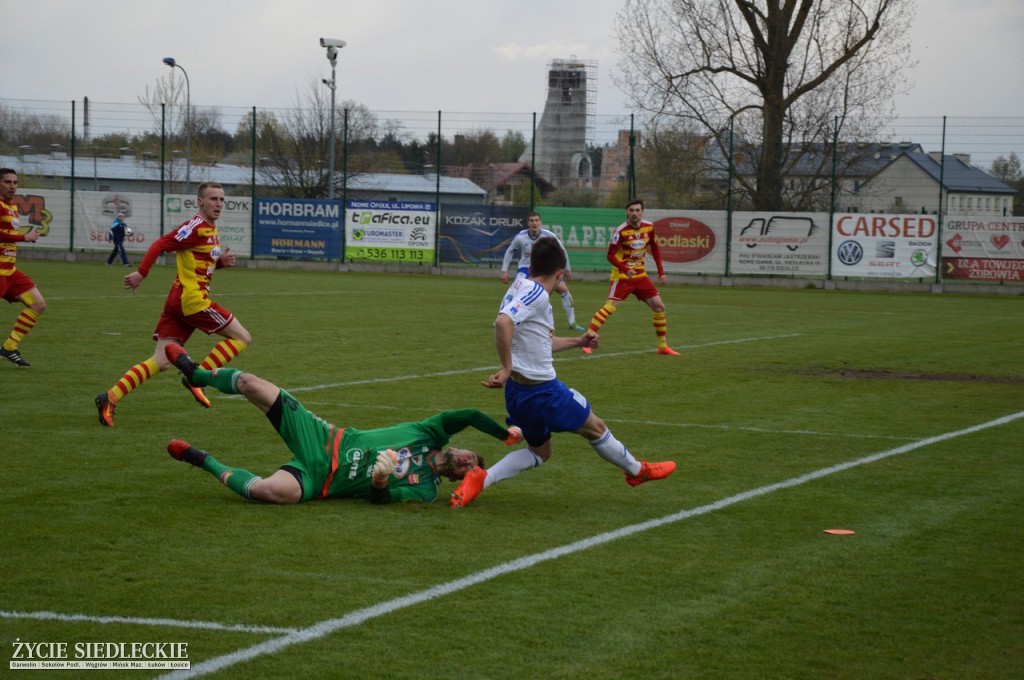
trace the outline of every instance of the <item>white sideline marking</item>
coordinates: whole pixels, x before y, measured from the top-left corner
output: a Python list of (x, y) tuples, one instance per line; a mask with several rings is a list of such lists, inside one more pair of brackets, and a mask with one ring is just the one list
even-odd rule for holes
[(772, 434), (791, 434), (817, 436), (874, 439), (882, 439), (912, 441), (915, 437), (900, 436), (831, 432), (808, 430), (794, 430), (767, 428), (750, 426), (717, 425), (711, 424), (687, 423), (626, 419), (602, 418), (607, 422), (686, 428), (695, 428), (718, 429), (730, 431), (743, 431), (760, 432)]
[(143, 618), (116, 616), (94, 616), (79, 614), (65, 614), (41, 611), (37, 612), (0, 611), (0, 618), (9, 619), (24, 619), (91, 622), (100, 624), (121, 623), (170, 627), (242, 632), (253, 633), (277, 633), (290, 634), (298, 631), (294, 628), (224, 624), (214, 622), (192, 621), (163, 618)]
[(851, 461), (824, 468), (780, 482), (764, 486), (734, 495), (709, 504), (600, 534), (569, 544), (507, 562), (465, 577), (355, 611), (338, 618), (330, 619), (267, 641), (192, 665), (189, 670), (173, 672), (160, 677), (171, 678), (190, 678), (211, 673), (260, 656), (273, 653), (290, 646), (316, 640), (338, 630), (344, 629), (404, 608), (432, 600), (541, 563), (665, 525), (706, 514), (780, 490), (795, 487), (845, 470), (875, 462), (933, 444), (1009, 423), (1024, 416), (1023, 411), (981, 424), (931, 437)]
[[(293, 388), (284, 388), (290, 393), (294, 393), (339, 387), (392, 382), (414, 379), (430, 378), (473, 373), (480, 373), (484, 378), (496, 370), (497, 364), (492, 364), (487, 366), (436, 372), (432, 373), (357, 380)], [(731, 340), (716, 341), (691, 345), (679, 346), (679, 349), (691, 349), (768, 340), (797, 337), (802, 334), (795, 333), (782, 335), (754, 337)], [(589, 361), (597, 359), (644, 354), (653, 354), (656, 350), (650, 349), (609, 353), (596, 353), (592, 355), (583, 355), (572, 357), (555, 357), (555, 362), (576, 361)], [(567, 349), (564, 354), (572, 351)], [(238, 398), (236, 394), (231, 398)]]

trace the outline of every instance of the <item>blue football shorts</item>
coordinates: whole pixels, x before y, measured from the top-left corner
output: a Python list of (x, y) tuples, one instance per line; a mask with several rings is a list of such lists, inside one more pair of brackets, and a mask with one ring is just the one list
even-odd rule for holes
[(536, 385), (522, 385), (509, 379), (505, 386), (506, 407), (509, 414), (506, 422), (520, 427), (528, 444), (538, 447), (548, 440), (552, 432), (574, 432), (584, 426), (592, 410), (586, 398), (580, 393), (556, 379)]

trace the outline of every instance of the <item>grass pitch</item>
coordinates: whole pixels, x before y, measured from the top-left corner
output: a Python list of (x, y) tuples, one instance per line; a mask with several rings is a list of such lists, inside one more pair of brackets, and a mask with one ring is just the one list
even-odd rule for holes
[[(17, 642), (186, 642), (192, 667), (216, 677), (277, 678), (1017, 678), (1024, 674), (1024, 416), (1024, 312), (1021, 298), (666, 286), (670, 339), (683, 357), (657, 356), (648, 308), (628, 300), (606, 324), (593, 359), (570, 351), (556, 356), (560, 378), (582, 393), (635, 455), (678, 462), (675, 476), (633, 489), (578, 436), (556, 435), (554, 457), (542, 467), (491, 488), (467, 509), (331, 501), (279, 508), (244, 501), (203, 472), (171, 460), (163, 447), (175, 436), (212, 451), (221, 461), (267, 475), (289, 459), (288, 452), (256, 408), (209, 390), (214, 409), (201, 410), (170, 373), (155, 377), (119, 405), (113, 430), (99, 426), (91, 399), (152, 352), (150, 336), (174, 272), (157, 267), (135, 296), (120, 289), (121, 269), (94, 264), (24, 261), (50, 306), (21, 349), (31, 369), (1, 365), (3, 482), (0, 493), (0, 645), (5, 676)], [(256, 340), (232, 365), (271, 379), (335, 424), (374, 428), (468, 405), (503, 419), (503, 395), (478, 385), (496, 366), (491, 326), (504, 286), (494, 279), (237, 269), (217, 273), (213, 297), (234, 312)], [(605, 283), (571, 283), (582, 323), (604, 302)], [(508, 449), (468, 430), (452, 440), (495, 461)], [(192, 356), (203, 357), (214, 342), (201, 334), (188, 343)], [(18, 310), (4, 305), (0, 326), (5, 334)], [(853, 536), (828, 536), (826, 528), (855, 529)]]

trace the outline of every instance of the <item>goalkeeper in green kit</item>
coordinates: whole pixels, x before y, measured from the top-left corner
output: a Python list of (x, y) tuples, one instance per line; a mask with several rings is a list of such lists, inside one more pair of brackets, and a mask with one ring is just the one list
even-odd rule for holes
[(295, 457), (265, 480), (246, 470), (224, 466), (210, 454), (175, 438), (166, 446), (171, 457), (208, 471), (234, 492), (252, 500), (289, 505), (325, 498), (366, 498), (375, 503), (402, 501), (432, 502), (437, 498), (441, 476), (457, 482), (473, 467), (485, 467), (481, 455), (464, 449), (444, 448), (453, 435), (471, 426), (512, 446), (523, 436), (517, 427), (506, 428), (476, 409), (448, 410), (419, 422), (368, 430), (337, 427), (306, 410), (293, 396), (266, 380), (240, 370), (225, 368), (206, 370), (199, 367), (180, 345), (171, 343), (165, 349), (168, 358), (194, 386), (212, 387), (226, 394), (240, 394), (262, 410)]

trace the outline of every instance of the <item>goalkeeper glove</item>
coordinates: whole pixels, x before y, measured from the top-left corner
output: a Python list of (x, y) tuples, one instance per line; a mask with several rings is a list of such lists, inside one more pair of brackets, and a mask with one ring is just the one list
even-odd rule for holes
[(511, 446), (519, 442), (523, 439), (523, 434), (520, 428), (514, 425), (508, 428), (508, 436), (504, 442), (506, 445)]
[(380, 453), (377, 457), (372, 469), (372, 475), (374, 479), (379, 481), (386, 480), (388, 476), (394, 472), (399, 461), (398, 455), (393, 449), (389, 449)]

